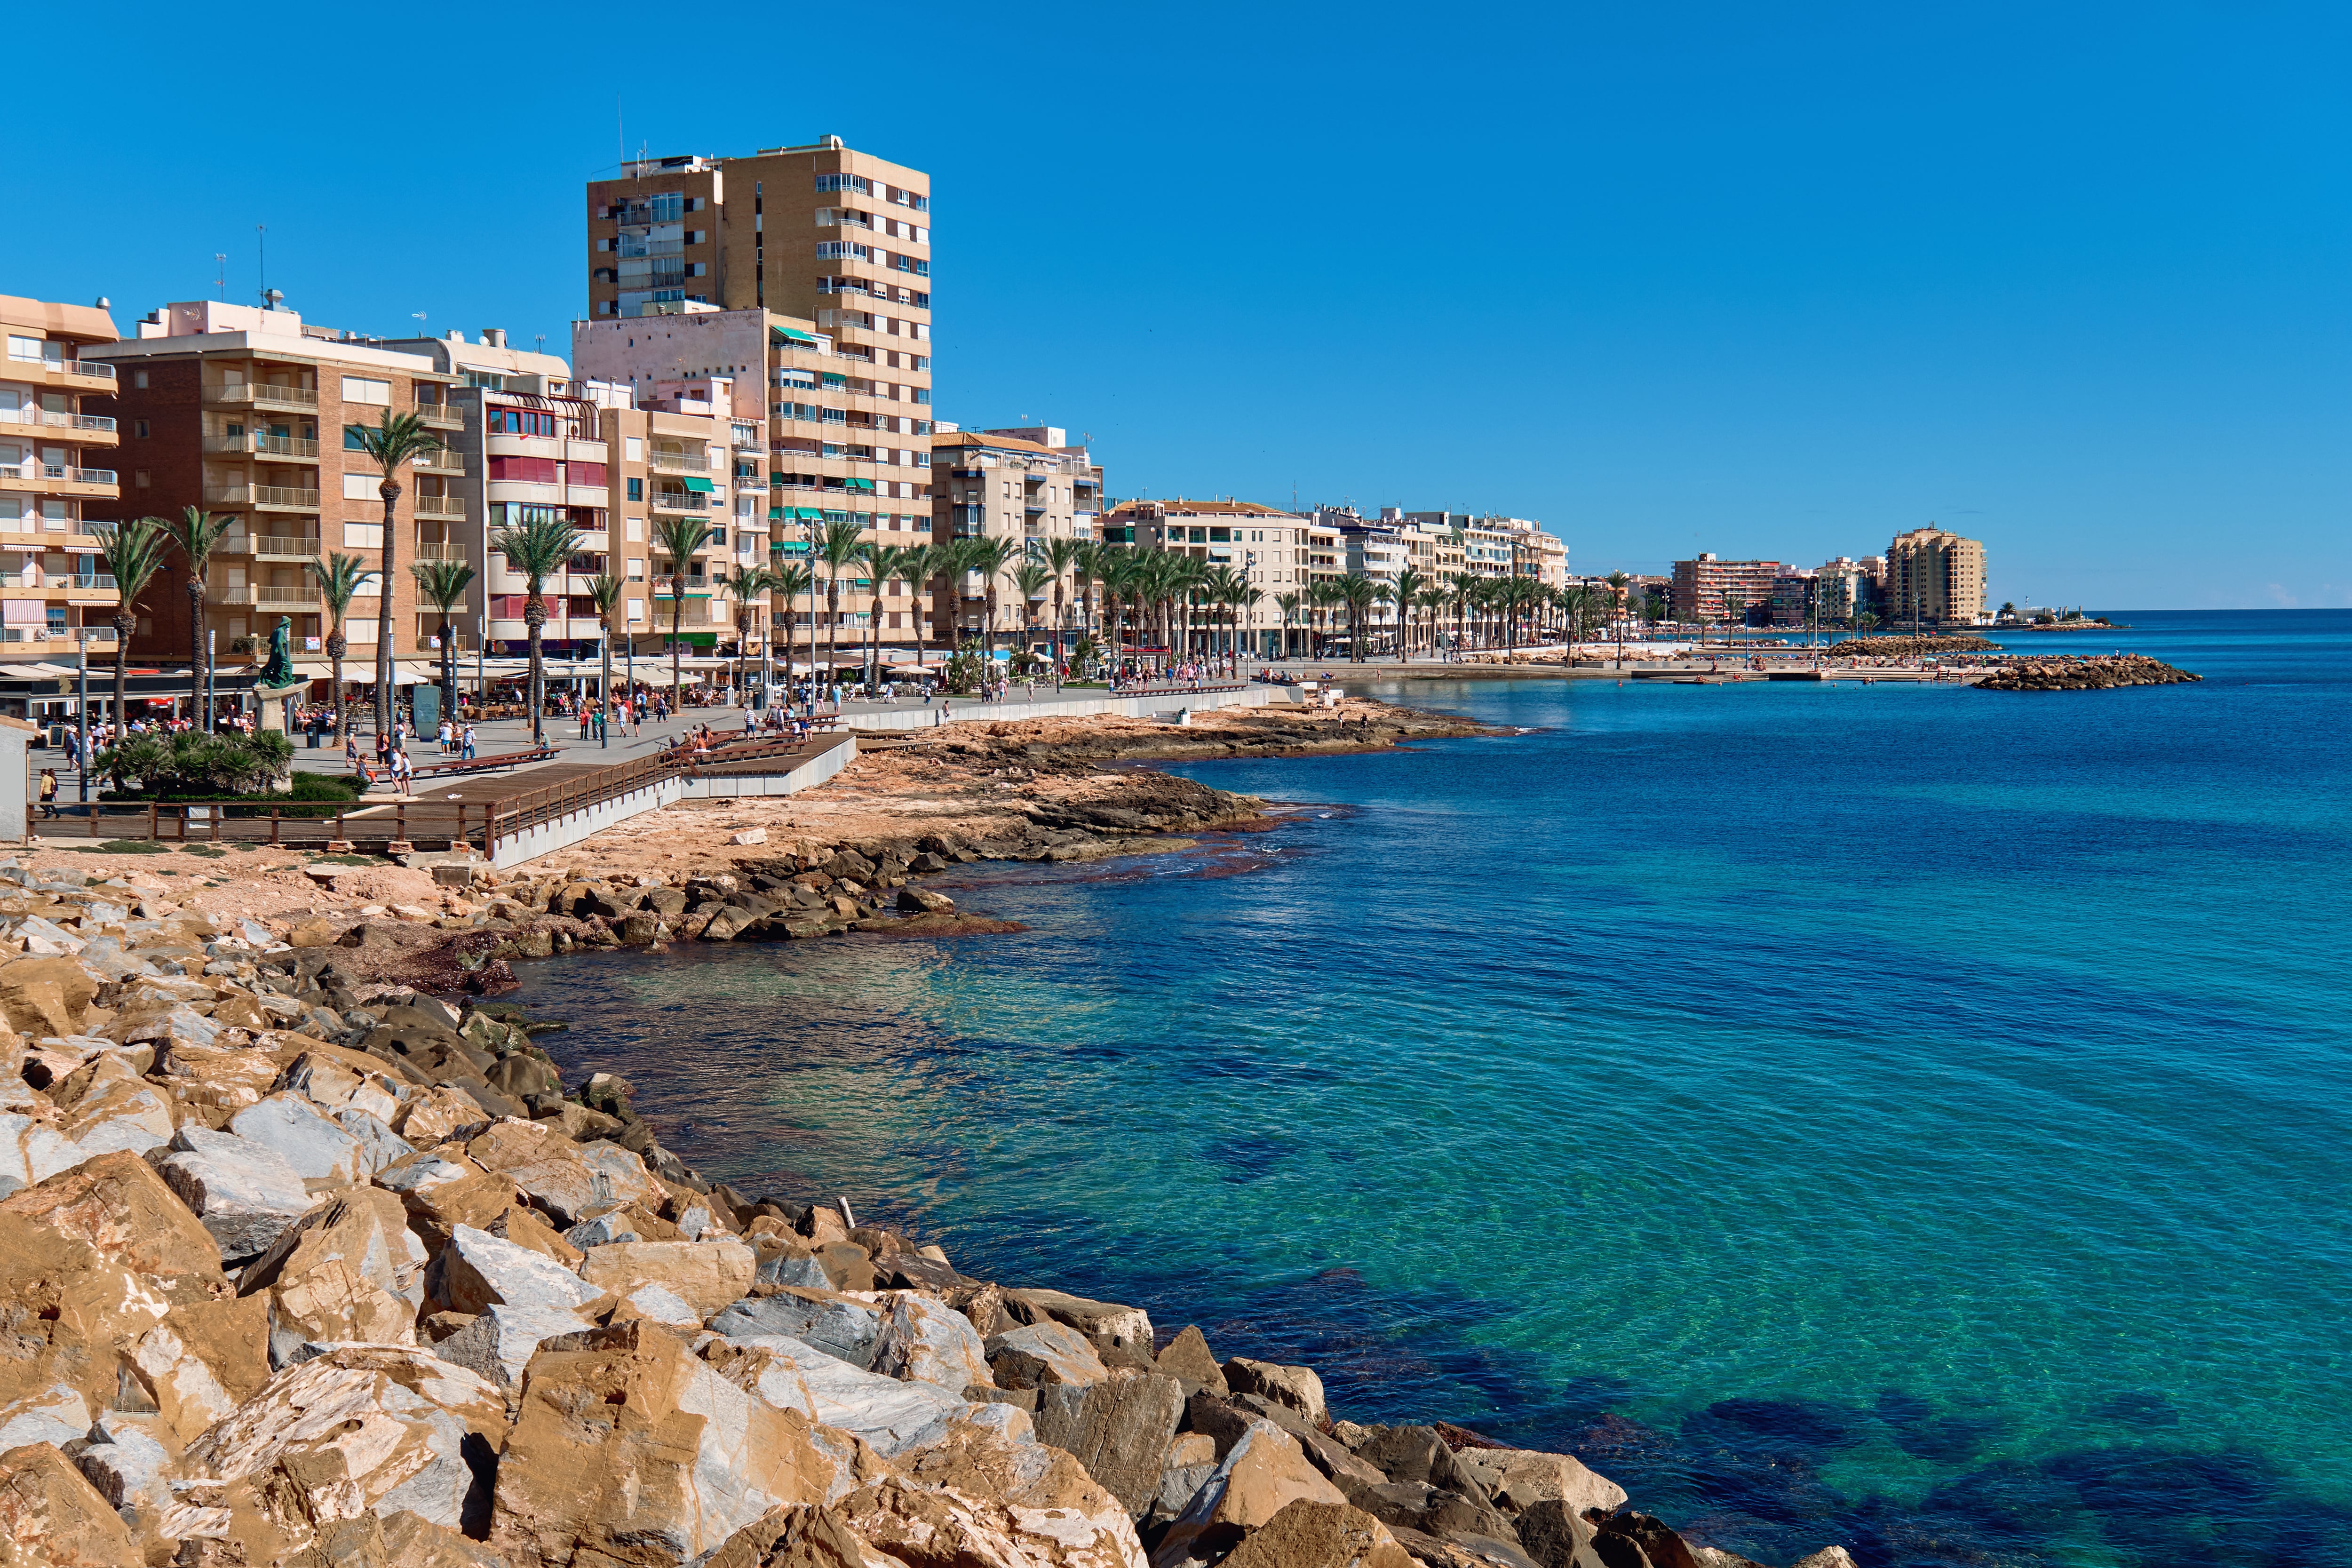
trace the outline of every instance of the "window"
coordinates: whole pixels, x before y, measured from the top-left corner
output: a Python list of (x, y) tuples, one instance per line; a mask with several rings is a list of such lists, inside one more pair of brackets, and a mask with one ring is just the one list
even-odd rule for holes
[(871, 186), (864, 177), (852, 174), (836, 173), (815, 175), (815, 190), (821, 192), (852, 191), (860, 194), (871, 195)]
[(816, 255), (819, 259), (846, 258), (870, 260), (872, 256), (871, 248), (862, 244), (846, 241), (826, 241), (816, 244)]
[(389, 407), (392, 401), (390, 381), (345, 375), (341, 380), (341, 397), (344, 402)]
[(150, 484), (150, 475), (148, 470), (134, 470), (134, 486), (141, 489), (149, 488)]
[(7, 341), (8, 359), (23, 362), (38, 362), (44, 357), (42, 340), (11, 333)]
[(144, 389), (149, 386), (148, 372), (141, 370), (134, 373), (133, 379), (134, 388)]
[(383, 546), (383, 525), (379, 523), (347, 523), (343, 527), (343, 542), (345, 547), (381, 550)]
[(341, 476), (341, 493), (345, 500), (380, 500), (378, 489), (380, 480), (377, 476), (362, 473), (346, 473)]
[(929, 242), (929, 232), (927, 226), (917, 226), (913, 229), (913, 237), (916, 243), (928, 246)]
[(142, 419), (133, 422), (133, 434), (138, 438), (144, 439), (149, 437), (151, 434), (149, 421)]
[(493, 406), (485, 410), (485, 428), (488, 433), (551, 437), (558, 435), (557, 417), (553, 413)]
[(698, 230), (688, 230), (684, 232), (684, 243), (689, 245), (698, 245), (705, 242), (707, 236), (707, 231)]
[(931, 367), (931, 358), (928, 355), (918, 354), (911, 356), (913, 369), (919, 372), (929, 372)]
[[(626, 479), (625, 499), (632, 501), (642, 501), (644, 498), (642, 478), (631, 477)], [(635, 446), (635, 442), (632, 440), (630, 445)]]
[(606, 252), (611, 250), (613, 247), (613, 239), (607, 236), (597, 239), (595, 247), (598, 252)]
[(348, 451), (362, 451), (365, 449), (362, 438), (365, 427), (355, 425), (348, 425), (343, 427), (343, 448)]
[(550, 458), (492, 456), (488, 460), (488, 478), (492, 480), (546, 483), (558, 482), (557, 462)]
[(640, 437), (629, 437), (625, 438), (625, 458), (631, 462), (638, 462), (643, 460), (643, 441)]

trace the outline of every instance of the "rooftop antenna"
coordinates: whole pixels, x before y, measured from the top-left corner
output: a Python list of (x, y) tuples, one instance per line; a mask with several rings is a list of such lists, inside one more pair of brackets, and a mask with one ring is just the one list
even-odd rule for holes
[(266, 271), (266, 225), (257, 225), (257, 239), (261, 303), (264, 310), (269, 309), (269, 302)]
[(412, 318), (419, 321), (421, 334), (423, 328), (423, 324), (427, 321), (427, 312), (420, 310), (415, 312), (412, 312)]
[(535, 334), (535, 342), (538, 346), (538, 352), (542, 354), (544, 353), (545, 334)]
[(226, 253), (215, 253), (216, 270), (215, 287), (220, 290), (222, 300), (226, 302)]

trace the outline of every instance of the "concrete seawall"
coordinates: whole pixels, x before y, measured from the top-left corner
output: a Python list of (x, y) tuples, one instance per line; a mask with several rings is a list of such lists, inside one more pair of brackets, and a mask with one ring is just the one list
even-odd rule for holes
[[(993, 702), (952, 698), (946, 700), (947, 722), (1007, 721), (1110, 714), (1134, 718), (1172, 714), (1184, 708), (1197, 710), (1298, 702), (1300, 695), (1295, 689), (1251, 686), (1234, 689), (1198, 692), (1157, 692), (1129, 696), (1066, 697)], [(920, 708), (872, 712), (854, 712), (845, 717), (845, 727), (862, 733), (931, 729), (942, 722), (940, 704)]]

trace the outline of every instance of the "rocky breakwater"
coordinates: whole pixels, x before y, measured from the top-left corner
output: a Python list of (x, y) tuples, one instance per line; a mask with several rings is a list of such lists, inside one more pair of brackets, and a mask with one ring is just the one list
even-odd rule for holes
[(1910, 637), (1873, 636), (1845, 638), (1822, 650), (1827, 658), (1837, 659), (1881, 658), (1900, 660), (1937, 655), (1962, 653), (2000, 653), (2000, 645), (1984, 638), (1969, 636), (1932, 636)]
[(941, 1250), (828, 1205), (709, 1185), (660, 1146), (618, 1078), (595, 1073), (568, 1090), (512, 1011), (364, 982), (338, 967), (354, 950), (282, 947), (258, 929), (31, 877), (1, 901), (0, 1015), (0, 1561), (98, 1568), (517, 1564), (517, 1568), (1739, 1568), (1739, 1559), (1682, 1538), (1570, 1457), (1505, 1449), (1449, 1427), (1360, 1426), (1334, 1416), (1312, 1369), (1215, 1356), (1197, 1329), (1165, 1336), (1141, 1310), (965, 1274)]
[(2015, 658), (2006, 661), (1976, 684), (1979, 689), (1997, 691), (2090, 690), (2202, 681), (2202, 677), (2143, 655), (2109, 655)]

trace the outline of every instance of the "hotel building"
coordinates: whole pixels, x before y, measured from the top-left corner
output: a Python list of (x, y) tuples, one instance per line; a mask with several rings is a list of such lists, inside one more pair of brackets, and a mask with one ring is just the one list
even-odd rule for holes
[(84, 400), (100, 401), (115, 391), (115, 366), (85, 355), (117, 338), (108, 310), (0, 295), (0, 326), (6, 337), (6, 358), (0, 364), (0, 658), (57, 662), (69, 658), (85, 639), (112, 647), (119, 598), (113, 579), (99, 570), (89, 520), (115, 517), (120, 497), (116, 455), (120, 436), (115, 415), (85, 409)]
[(1980, 624), (1990, 619), (1984, 546), (1981, 542), (1929, 527), (1895, 536), (1886, 555), (1884, 584), (1885, 616), (1894, 623)]
[(1770, 603), (1775, 584), (1784, 567), (1776, 561), (1722, 561), (1712, 553), (1702, 553), (1695, 559), (1675, 562), (1673, 571), (1672, 603), (1674, 618), (1680, 623), (1714, 624), (1744, 619), (1750, 607)]
[[(1024, 555), (1042, 563), (1053, 540), (1094, 541), (1101, 522), (1103, 472), (1084, 446), (1071, 446), (1063, 427), (1034, 426), (976, 431), (946, 428), (932, 436), (934, 538), (940, 543), (969, 538), (1007, 539), (1022, 544)], [(967, 575), (951, 611), (959, 637), (978, 631), (986, 613), (985, 584), (975, 575)], [(1048, 584), (1027, 603), (1021, 623), (1052, 624), (1055, 594)], [(912, 600), (885, 608), (887, 632), (915, 624)], [(1006, 606), (1015, 592), (1007, 579), (998, 584), (999, 617), (1012, 621)], [(1073, 583), (1066, 577), (1061, 590), (1064, 612), (1080, 602)], [(891, 584), (886, 596), (894, 600), (908, 592), (908, 584)], [(949, 635), (935, 626), (933, 637)]]

